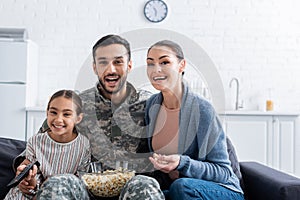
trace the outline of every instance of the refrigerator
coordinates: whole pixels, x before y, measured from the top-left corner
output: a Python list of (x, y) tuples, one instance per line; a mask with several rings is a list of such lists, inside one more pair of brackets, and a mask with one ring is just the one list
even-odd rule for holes
[(1, 129), (0, 133), (0, 137), (11, 138), (21, 140), (26, 140), (26, 107), (34, 106), (36, 104), (37, 94), (37, 59), (38, 49), (36, 44), (26, 38), (26, 29), (6, 29), (0, 28), (0, 106), (1, 104), (0, 125)]

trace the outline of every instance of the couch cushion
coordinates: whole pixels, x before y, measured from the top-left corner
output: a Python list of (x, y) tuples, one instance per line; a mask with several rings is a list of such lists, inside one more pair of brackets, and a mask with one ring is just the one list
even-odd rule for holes
[(233, 171), (238, 178), (240, 182), (240, 185), (243, 190), (245, 189), (244, 186), (242, 176), (240, 169), (240, 165), (237, 157), (235, 149), (231, 141), (228, 137), (226, 137), (227, 147), (227, 151), (229, 155), (229, 159), (231, 162), (231, 166), (233, 170)]
[(256, 162), (241, 162), (240, 164), (244, 182), (246, 189), (246, 193), (249, 200), (264, 200), (268, 199), (273, 200), (296, 200), (300, 199), (300, 179), (269, 167)]
[(9, 190), (6, 186), (15, 175), (15, 173), (12, 166), (13, 159), (18, 155), (24, 150), (26, 146), (26, 142), (17, 140), (4, 138), (0, 138), (0, 166), (0, 178), (1, 176), (0, 182), (0, 186), (1, 190), (0, 191), (0, 199), (3, 199), (8, 191)]
[(231, 160), (231, 166), (234, 172), (240, 180), (242, 179), (242, 175), (241, 175), (239, 163), (236, 153), (234, 146), (233, 147), (232, 143), (228, 137), (226, 138), (227, 142), (227, 149), (229, 156), (230, 162)]

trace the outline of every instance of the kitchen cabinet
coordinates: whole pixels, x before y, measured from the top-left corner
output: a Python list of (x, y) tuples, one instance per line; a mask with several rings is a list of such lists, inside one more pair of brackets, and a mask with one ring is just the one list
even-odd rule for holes
[(27, 108), (26, 111), (26, 140), (27, 140), (33, 135), (37, 133), (45, 119), (46, 119), (46, 113), (44, 108)]
[(240, 161), (256, 161), (288, 173), (300, 176), (300, 163), (295, 159), (300, 156), (300, 142), (298, 142), (300, 137), (299, 130), (299, 115), (295, 113), (259, 112), (235, 111), (224, 114), (219, 114), (223, 123), (225, 132), (232, 141), (236, 149), (237, 155)]

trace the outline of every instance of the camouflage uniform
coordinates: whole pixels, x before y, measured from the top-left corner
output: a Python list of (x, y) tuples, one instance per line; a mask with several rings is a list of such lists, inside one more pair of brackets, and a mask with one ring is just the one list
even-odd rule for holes
[[(110, 100), (103, 97), (99, 91), (99, 84), (95, 87), (84, 91), (80, 94), (83, 104), (83, 110), (84, 116), (82, 121), (77, 127), (80, 133), (89, 138), (93, 160), (102, 162), (107, 167), (114, 168), (116, 164), (116, 160), (121, 161), (128, 161), (129, 167), (134, 169), (138, 173), (153, 171), (152, 165), (148, 160), (149, 155), (146, 150), (147, 148), (147, 141), (145, 137), (144, 117), (145, 101), (151, 94), (146, 91), (141, 91), (137, 92), (133, 86), (127, 82), (127, 98), (118, 106), (114, 106)], [(159, 188), (158, 182), (154, 179), (149, 177), (139, 175), (132, 178), (124, 188), (119, 198), (122, 199), (148, 199), (157, 200), (164, 199), (163, 193)], [(49, 189), (52, 193), (56, 187), (61, 188), (59, 178), (65, 179), (65, 176), (60, 176), (44, 187), (44, 192)], [(73, 187), (68, 189), (72, 191)], [(46, 129), (46, 127), (41, 129)]]
[(126, 161), (138, 172), (145, 172), (151, 166), (148, 158), (149, 156), (143, 148), (147, 147), (147, 141), (145, 137), (144, 115), (145, 103), (146, 99), (151, 95), (149, 92), (141, 90), (138, 93), (130, 83), (127, 83), (127, 98), (117, 107), (113, 105), (110, 99), (106, 99), (99, 93), (99, 84), (95, 87), (82, 92), (80, 95), (83, 103), (83, 110), (84, 116), (82, 122), (77, 127), (80, 133), (88, 137), (91, 145), (91, 153), (93, 157), (93, 160), (99, 161), (108, 167), (115, 168), (116, 160), (122, 161)]
[(165, 199), (163, 192), (158, 188), (160, 188), (159, 183), (153, 178), (149, 178), (151, 177), (141, 175), (137, 175), (127, 182), (122, 191), (120, 195), (119, 199), (126, 200), (154, 200)]
[[(89, 198), (87, 191), (86, 191), (84, 183), (74, 175), (70, 174), (62, 174), (64, 175), (59, 175), (53, 176), (47, 179), (40, 190), (38, 190), (37, 195), (37, 199), (42, 200), (50, 200), (48, 199), (57, 200), (71, 200), (69, 199), (76, 200), (88, 200)], [(59, 187), (54, 187), (54, 186), (58, 185), (59, 183)], [(48, 190), (47, 188), (52, 188), (52, 190)]]

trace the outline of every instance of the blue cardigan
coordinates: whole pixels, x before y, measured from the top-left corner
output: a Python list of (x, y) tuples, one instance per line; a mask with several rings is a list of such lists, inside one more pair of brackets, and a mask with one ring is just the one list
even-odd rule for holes
[[(235, 191), (243, 193), (238, 180), (231, 167), (226, 144), (226, 137), (219, 120), (217, 114), (211, 104), (207, 101), (189, 90), (188, 86), (184, 84), (183, 94), (179, 116), (179, 136), (178, 153), (180, 156), (180, 162), (177, 169), (182, 177), (187, 177), (212, 181), (224, 186)], [(146, 128), (147, 132), (149, 148), (153, 153), (152, 142), (152, 136), (155, 126), (157, 117), (163, 98), (162, 93), (152, 95), (147, 101), (146, 106), (146, 115), (145, 119), (147, 126)]]

